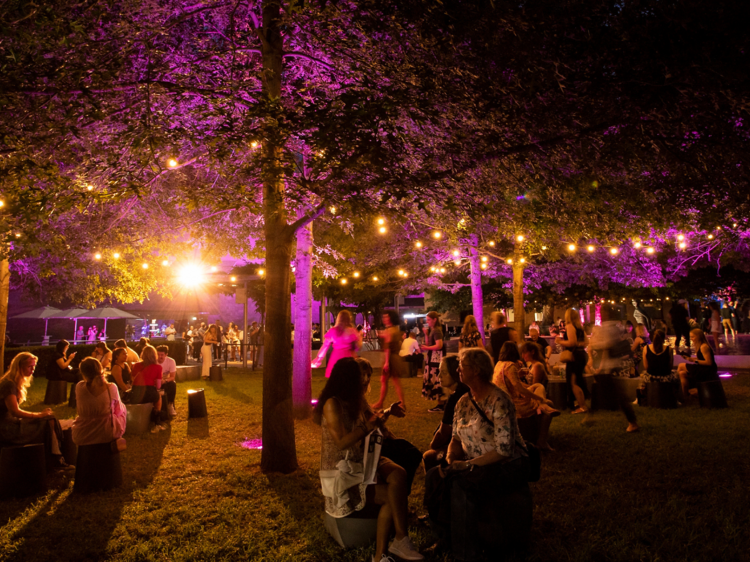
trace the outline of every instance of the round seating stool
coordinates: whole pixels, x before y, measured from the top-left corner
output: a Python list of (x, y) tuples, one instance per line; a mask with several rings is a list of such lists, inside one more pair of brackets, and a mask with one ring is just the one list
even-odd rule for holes
[(727, 408), (728, 406), (725, 393), (721, 381), (718, 380), (698, 383), (698, 392), (700, 407), (715, 408)]
[(122, 471), (120, 453), (112, 451), (110, 442), (106, 443), (79, 446), (76, 464), (74, 492), (85, 493), (115, 488), (122, 485)]
[(536, 414), (529, 417), (517, 419), (518, 428), (521, 435), (525, 442), (536, 443), (539, 438), (541, 415)]
[(200, 388), (201, 389), (192, 389), (187, 391), (188, 399), (188, 418), (198, 418), (207, 416), (207, 410), (205, 398), (204, 389)]
[(72, 435), (72, 426), (70, 428), (63, 430), (63, 441), (60, 446), (61, 447), (61, 451), (66, 462), (71, 465), (75, 465), (77, 458), (77, 446), (73, 440)]
[(377, 519), (380, 506), (376, 505), (366, 505), (363, 509), (348, 516), (341, 518), (335, 518), (326, 513), (325, 518), (325, 528), (338, 544), (344, 548), (358, 548), (367, 546), (375, 540), (377, 531)]
[(648, 382), (646, 386), (647, 406), (652, 408), (667, 409), (673, 409), (677, 407), (677, 398), (675, 385), (670, 382)]
[(58, 381), (48, 380), (45, 393), (44, 404), (51, 405), (60, 404), (68, 400), (67, 391), (67, 382), (60, 380)]
[(568, 396), (568, 384), (564, 381), (553, 381), (549, 380), (547, 387), (547, 396), (553, 403), (555, 409), (562, 411), (567, 408)]
[(209, 379), (214, 382), (223, 381), (222, 366), (211, 366), (209, 373)]
[(128, 404), (126, 407), (127, 411), (126, 434), (131, 435), (140, 434), (144, 433), (148, 430), (151, 419), (151, 413), (153, 409), (153, 404), (149, 403), (147, 404)]
[(5, 497), (12, 496), (21, 497), (33, 494), (45, 488), (46, 470), (45, 449), (43, 444), (27, 444), (29, 445), (4, 447), (0, 452), (0, 496)]

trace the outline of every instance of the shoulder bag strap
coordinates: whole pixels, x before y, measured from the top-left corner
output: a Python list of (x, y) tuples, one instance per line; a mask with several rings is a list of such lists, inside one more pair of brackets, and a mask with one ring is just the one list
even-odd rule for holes
[(484, 411), (477, 403), (473, 397), (470, 392), (468, 394), (469, 398), (473, 405), (484, 421), (494, 428), (494, 423), (487, 415)]

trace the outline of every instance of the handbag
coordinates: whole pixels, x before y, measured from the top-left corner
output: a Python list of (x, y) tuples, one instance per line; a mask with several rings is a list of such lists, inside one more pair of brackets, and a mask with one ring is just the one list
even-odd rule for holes
[(574, 357), (573, 352), (567, 349), (560, 354), (559, 361), (562, 363), (570, 363), (574, 362)]
[[(528, 463), (526, 471), (526, 478), (527, 482), (538, 482), (541, 477), (541, 456), (540, 452), (536, 446), (529, 442), (530, 443), (524, 443), (523, 449), (526, 450), (528, 457)], [(468, 393), (469, 398), (473, 405), (484, 421), (490, 425), (494, 429), (495, 426), (493, 421), (489, 418), (482, 408), (477, 404), (472, 395)], [(517, 440), (517, 445), (521, 446), (521, 445)]]
[(364, 475), (362, 464), (353, 462), (349, 460), (349, 451), (347, 450), (345, 458), (337, 463), (336, 469), (319, 471), (319, 475), (321, 482), (322, 495), (329, 498), (333, 499), (334, 503), (337, 508), (346, 504), (349, 500), (348, 489), (363, 482)]
[[(108, 396), (110, 399), (110, 412), (113, 430), (113, 436), (119, 435), (119, 437), (114, 437), (114, 440), (110, 444), (111, 451), (114, 453), (118, 453), (126, 449), (126, 441), (122, 436), (125, 431), (127, 412), (122, 406), (120, 400), (114, 400), (111, 395), (110, 388), (108, 385)], [(117, 410), (117, 414), (115, 414), (115, 410)]]

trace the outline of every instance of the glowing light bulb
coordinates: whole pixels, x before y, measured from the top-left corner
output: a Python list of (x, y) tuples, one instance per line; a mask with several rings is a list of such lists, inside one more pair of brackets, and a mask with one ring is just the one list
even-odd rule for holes
[(641, 248), (641, 244), (640, 242), (636, 242), (634, 245), (634, 246), (636, 249), (640, 249)]
[(142, 265), (142, 267), (144, 270), (149, 268), (149, 264), (144, 262)]
[(733, 227), (735, 228), (739, 225), (737, 223), (733, 223)]
[(442, 237), (442, 233), (438, 231), (434, 231), (432, 234), (432, 235), (435, 239), (439, 239)]
[(684, 242), (680, 242), (678, 246), (679, 246), (680, 249), (682, 249), (686, 248), (686, 243)]
[(441, 274), (445, 274), (446, 273), (446, 269), (444, 268), (440, 268), (440, 272)]
[(665, 300), (669, 301), (670, 300), (669, 297), (666, 297)]
[(612, 248), (611, 247), (610, 252), (612, 255), (617, 255), (619, 251), (618, 248)]
[(547, 250), (547, 246), (542, 246), (541, 249), (543, 250)]
[(512, 264), (513, 262), (513, 260), (512, 259), (508, 259), (506, 263), (508, 264)]
[(490, 241), (489, 244), (490, 247), (494, 247), (495, 246), (495, 242), (494, 241)]
[(679, 234), (677, 237), (678, 241), (683, 241), (685, 238), (686, 237), (682, 234)]
[(454, 257), (458, 257), (460, 254), (459, 250), (454, 250), (452, 253), (452, 254)]
[(519, 262), (521, 263), (525, 263), (525, 258), (520, 258)]
[(408, 277), (408, 272), (404, 272), (403, 276), (404, 278)]
[(524, 236), (520, 234), (516, 236), (516, 240), (519, 242), (523, 242), (524, 240)]
[(172, 158), (170, 158), (167, 163), (170, 168), (174, 168), (178, 166), (178, 162), (176, 159)]
[(482, 268), (480, 269), (486, 270), (488, 266), (486, 263), (482, 263), (480, 267)]
[(89, 183), (86, 187), (88, 191), (93, 191), (94, 187), (94, 186), (90, 184)]
[(373, 279), (373, 281), (378, 281), (378, 277), (376, 276), (374, 276)]
[(568, 249), (570, 252), (574, 252), (576, 250), (576, 246), (574, 244), (570, 244), (568, 247)]
[(115, 259), (119, 259), (120, 258), (120, 254), (117, 252), (116, 251), (113, 255), (114, 260)]
[(595, 249), (594, 246), (590, 245), (587, 248), (588, 252), (594, 252)]
[(417, 241), (415, 245), (417, 249), (418, 248), (420, 248), (424, 245), (420, 242), (422, 241)]
[(233, 283), (237, 281), (237, 280), (236, 276), (231, 276), (230, 279), (231, 283), (232, 281)]
[(436, 270), (437, 269), (433, 266), (431, 267), (430, 268), (430, 272), (435, 272)]
[(482, 262), (486, 262), (488, 261), (488, 257), (486, 256), (482, 256), (481, 259)]
[(456, 266), (460, 266), (461, 265), (461, 261), (459, 260), (455, 260), (454, 263)]
[(354, 278), (358, 278), (360, 277), (360, 273), (358, 272), (354, 272), (353, 275)]
[(398, 274), (399, 276), (403, 276), (404, 274), (404, 270), (398, 270)]
[(331, 206), (330, 208), (329, 206), (329, 210), (331, 214), (336, 214), (337, 208), (335, 206)]
[(715, 237), (714, 236), (713, 234), (709, 234), (708, 237), (709, 240), (711, 240)]
[(22, 236), (21, 233), (17, 232), (16, 234), (15, 232), (15, 236), (16, 238), (20, 238)]
[(256, 141), (251, 141), (250, 145), (252, 149), (257, 148), (257, 147), (259, 143)]
[(0, 208), (4, 207), (5, 204), (4, 201), (0, 200)]
[(169, 261), (167, 260), (163, 260), (162, 263), (163, 266), (167, 266), (169, 265)]
[(262, 269), (260, 269), (257, 271), (258, 275), (264, 275), (265, 271)]
[(381, 226), (379, 229), (379, 231), (381, 234), (385, 234), (387, 230), (385, 226)]
[(655, 250), (654, 249), (653, 247), (648, 247), (650, 248), (646, 248), (648, 249), (646, 250), (648, 254), (653, 254)]
[(96, 253), (94, 256), (95, 259), (97, 260), (101, 260), (102, 258), (102, 257), (101, 253)]
[(385, 224), (385, 220), (383, 218), (379, 218), (377, 222), (379, 225), (383, 225)]
[(216, 272), (218, 270), (217, 266), (213, 266), (210, 268), (211, 272)]
[(342, 285), (346, 285), (348, 281), (344, 278), (345, 279), (341, 279), (341, 281), (340, 281)]

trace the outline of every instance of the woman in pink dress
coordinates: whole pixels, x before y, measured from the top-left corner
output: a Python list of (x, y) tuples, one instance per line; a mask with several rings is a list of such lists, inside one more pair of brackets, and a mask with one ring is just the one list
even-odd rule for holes
[(318, 355), (311, 365), (315, 368), (319, 367), (322, 363), (329, 347), (333, 346), (333, 351), (328, 362), (326, 370), (326, 378), (330, 377), (331, 371), (336, 362), (343, 357), (356, 357), (356, 352), (361, 348), (362, 342), (358, 333), (352, 324), (352, 317), (350, 311), (343, 310), (338, 314), (335, 325), (324, 335), (324, 342), (320, 350)]

